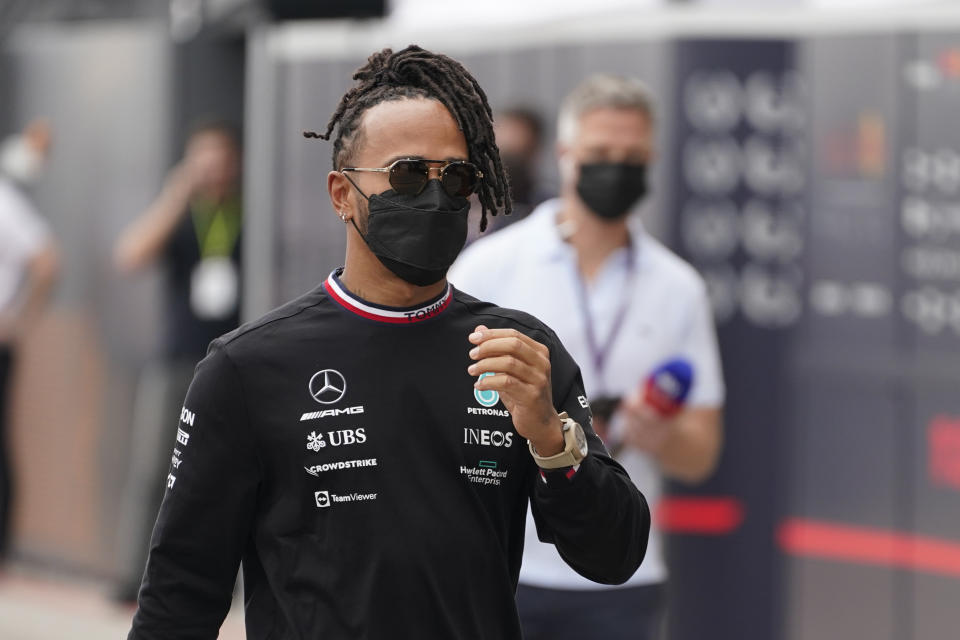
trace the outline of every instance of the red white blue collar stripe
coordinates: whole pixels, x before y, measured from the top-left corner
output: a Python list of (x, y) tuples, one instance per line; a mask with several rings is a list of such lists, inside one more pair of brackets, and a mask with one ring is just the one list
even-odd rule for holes
[(442, 313), (449, 305), (453, 297), (452, 288), (448, 282), (445, 292), (438, 297), (419, 306), (410, 308), (387, 307), (362, 300), (348, 291), (339, 280), (338, 275), (339, 269), (330, 274), (323, 285), (328, 295), (335, 301), (346, 309), (360, 316), (377, 321), (396, 324), (409, 324), (430, 319)]

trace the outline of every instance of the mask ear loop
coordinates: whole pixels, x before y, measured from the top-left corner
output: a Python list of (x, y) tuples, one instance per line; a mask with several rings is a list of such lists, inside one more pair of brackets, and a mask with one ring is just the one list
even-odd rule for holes
[(366, 243), (366, 237), (359, 229), (353, 217), (350, 217), (350, 222), (354, 227), (356, 231), (360, 236)]
[[(338, 172), (345, 177), (357, 191), (362, 196), (369, 202), (370, 199), (349, 176), (347, 172), (342, 171)], [(359, 235), (366, 241), (366, 237), (360, 230), (355, 221), (355, 217), (351, 216), (349, 221), (350, 221)], [(345, 215), (341, 213), (341, 219), (344, 219)]]
[(369, 198), (349, 176), (348, 172), (343, 171), (339, 171), (340, 174), (344, 176), (359, 193), (369, 202)]
[[(346, 171), (341, 170), (337, 171), (346, 178), (368, 202), (370, 198), (363, 192), (355, 182), (351, 179)], [(429, 174), (429, 167), (424, 182), (420, 188), (416, 193), (410, 195), (419, 195), (426, 187), (430, 181)], [(438, 179), (442, 183), (442, 172)], [(390, 185), (391, 189), (395, 189), (391, 181)]]

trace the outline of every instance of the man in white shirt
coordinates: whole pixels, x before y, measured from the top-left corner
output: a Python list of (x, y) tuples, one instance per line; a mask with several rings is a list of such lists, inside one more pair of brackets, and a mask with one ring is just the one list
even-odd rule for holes
[[(560, 110), (557, 148), (561, 179), (561, 197), (542, 204), (526, 219), (470, 246), (450, 270), (450, 281), (458, 288), (478, 298), (532, 313), (553, 328), (581, 367), (597, 430), (653, 505), (661, 493), (661, 474), (690, 483), (700, 482), (712, 473), (721, 449), (724, 389), (715, 332), (704, 283), (694, 269), (645, 232), (628, 214), (646, 193), (646, 169), (653, 156), (653, 113), (646, 89), (636, 80), (598, 74), (587, 79), (566, 98)], [(529, 640), (595, 637), (610, 640), (656, 637), (661, 623), (667, 569), (663, 562), (661, 536), (653, 523), (646, 559), (631, 580), (618, 587), (593, 584), (565, 566), (553, 546), (538, 541), (535, 528), (528, 522), (518, 598), (525, 637)], [(693, 383), (683, 409), (665, 418), (643, 401), (642, 385), (659, 364), (678, 357), (693, 365)]]
[(50, 142), (50, 129), (44, 121), (34, 121), (23, 134), (6, 140), (0, 148), (0, 560), (7, 550), (11, 493), (11, 471), (6, 443), (6, 422), (9, 392), (17, 342), (34, 322), (49, 295), (58, 269), (58, 252), (45, 221), (41, 218), (23, 189), (39, 177)]

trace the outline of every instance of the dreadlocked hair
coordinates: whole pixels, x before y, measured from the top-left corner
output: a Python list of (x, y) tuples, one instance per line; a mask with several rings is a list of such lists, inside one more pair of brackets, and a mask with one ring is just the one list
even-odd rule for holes
[(466, 139), (470, 161), (484, 174), (477, 191), (482, 210), (480, 231), (487, 228), (487, 214), (496, 215), (500, 207), (507, 215), (513, 210), (507, 179), (494, 138), (492, 111), (484, 92), (475, 79), (463, 65), (450, 57), (425, 50), (415, 45), (411, 45), (395, 53), (389, 47), (370, 56), (365, 64), (354, 73), (353, 78), (357, 83), (343, 95), (323, 134), (305, 130), (304, 137), (329, 140), (335, 128), (339, 125), (333, 145), (332, 162), (336, 171), (346, 166), (361, 137), (360, 122), (365, 111), (379, 103), (409, 98), (435, 99), (444, 105), (455, 118)]

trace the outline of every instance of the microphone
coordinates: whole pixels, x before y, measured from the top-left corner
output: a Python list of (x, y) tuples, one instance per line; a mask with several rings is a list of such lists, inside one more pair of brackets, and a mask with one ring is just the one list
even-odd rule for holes
[(644, 386), (644, 403), (651, 407), (661, 416), (665, 418), (673, 416), (683, 408), (693, 382), (693, 371), (691, 363), (687, 360), (682, 358), (675, 358), (667, 361), (656, 368), (649, 376)]

